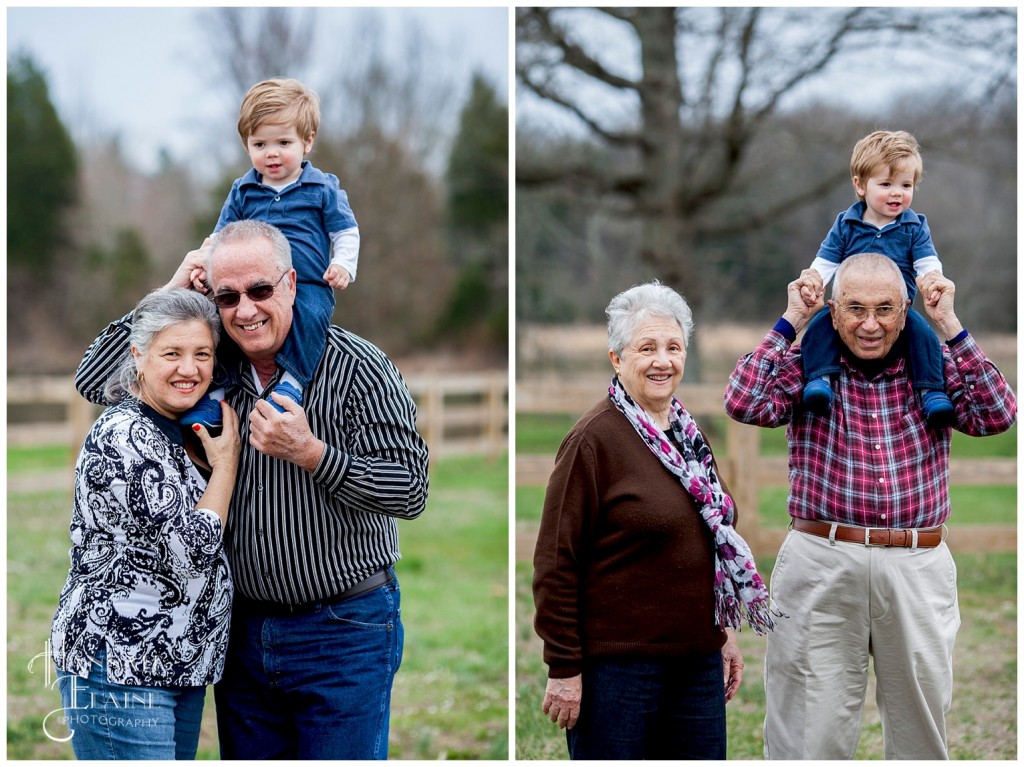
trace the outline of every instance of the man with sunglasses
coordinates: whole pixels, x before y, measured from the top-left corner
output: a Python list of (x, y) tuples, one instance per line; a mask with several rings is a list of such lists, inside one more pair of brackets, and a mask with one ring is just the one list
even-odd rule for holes
[(953, 427), (931, 427), (914, 392), (904, 350), (906, 313), (910, 303), (898, 266), (883, 254), (860, 254), (843, 261), (835, 275), (829, 309), (841, 342), (840, 372), (834, 381), (836, 397), (832, 410), (825, 416), (810, 414), (802, 402), (804, 376), (799, 346), (791, 346), (823, 303), (809, 307), (801, 296), (802, 278), (789, 284), (787, 310), (758, 347), (738, 361), (725, 393), (725, 410), (737, 421), (770, 428), (788, 424), (791, 529), (780, 549), (771, 580), (772, 596), (786, 616), (768, 638), (765, 665), (766, 708), (764, 754), (771, 759), (853, 759), (857, 749), (870, 655), (874, 664), (886, 759), (948, 759), (945, 719), (952, 697), (952, 649), (959, 622), (955, 565), (945, 541), (949, 514), (949, 451), (952, 428), (975, 437), (1009, 430), (1015, 421), (1016, 399), (1005, 379), (955, 317), (953, 283), (935, 271), (921, 284), (925, 311), (944, 339), (944, 380), (956, 413)]
[[(210, 298), (218, 306), (225, 332), (243, 352), (228, 372), (227, 399), (241, 418), (243, 448), (225, 541), (236, 592), (226, 669), (215, 689), (222, 758), (231, 759), (386, 759), (392, 681), (401, 661), (403, 640), (398, 584), (392, 567), (400, 557), (396, 519), (415, 519), (424, 509), (427, 492), (427, 450), (415, 427), (415, 406), (398, 370), (376, 346), (334, 325), (329, 328), (325, 348), (303, 405), (273, 393), (281, 412), (265, 399), (282, 374), (275, 359), (291, 328), (296, 276), (287, 239), (274, 226), (249, 219), (226, 225), (209, 247), (189, 253), (166, 287), (189, 287), (196, 267), (206, 269)], [(127, 352), (131, 313), (108, 327), (89, 348), (76, 376), (77, 390), (90, 401), (102, 403), (102, 387), (115, 361)]]

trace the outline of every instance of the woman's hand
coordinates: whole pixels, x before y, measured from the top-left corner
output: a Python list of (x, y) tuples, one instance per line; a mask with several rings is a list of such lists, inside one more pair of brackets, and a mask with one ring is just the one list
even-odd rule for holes
[(744, 662), (732, 629), (726, 629), (727, 640), (721, 651), (722, 655), (726, 702), (728, 703), (734, 696), (738, 690), (742, 681), (743, 675)]
[(542, 709), (545, 714), (562, 729), (573, 728), (579, 717), (582, 692), (582, 674), (563, 679), (549, 678), (547, 682)]
[(217, 514), (223, 524), (227, 523), (228, 513), (238, 466), (241, 448), (239, 430), (239, 420), (233, 408), (226, 402), (222, 401), (221, 405), (223, 421), (223, 427), (220, 436), (212, 437), (204, 426), (197, 424), (193, 427), (201, 442), (212, 470), (206, 489), (196, 507), (211, 509)]
[(207, 461), (214, 471), (219, 470), (229, 472), (233, 475), (237, 469), (240, 455), (241, 445), (239, 430), (239, 419), (233, 408), (225, 401), (220, 401), (223, 421), (222, 433), (216, 437), (211, 436), (205, 427), (197, 426), (196, 432), (204, 449)]

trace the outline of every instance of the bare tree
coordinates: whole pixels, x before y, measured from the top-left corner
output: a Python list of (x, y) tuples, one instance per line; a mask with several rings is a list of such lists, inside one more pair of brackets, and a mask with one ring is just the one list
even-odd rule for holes
[(267, 7), (258, 11), (252, 8), (222, 7), (203, 11), (203, 27), (214, 55), (211, 60), (214, 67), (215, 79), (225, 82), (240, 99), (250, 86), (264, 79), (281, 76), (301, 78), (307, 70), (313, 54), (313, 42), (316, 20), (316, 10), (311, 8), (302, 13), (296, 9), (281, 7)]
[[(526, 188), (568, 182), (614, 206), (640, 223), (640, 256), (670, 283), (685, 283), (697, 304), (704, 294), (695, 243), (701, 238), (755, 228), (847, 181), (846, 163), (836, 163), (834, 170), (796, 188), (773, 188), (739, 219), (715, 210), (754, 178), (761, 158), (751, 153), (772, 116), (830, 69), (842, 63), (856, 70), (859, 58), (898, 44), (968, 55), (981, 49), (998, 52), (990, 58), (990, 77), (983, 86), (991, 91), (1015, 77), (1016, 16), (1012, 9), (855, 9), (753, 8), (703, 8), (517, 9), (517, 79), (523, 91), (576, 121), (591, 142), (603, 146), (615, 162), (593, 163), (585, 155), (543, 153), (541, 163), (532, 163), (533, 153), (523, 153), (517, 161), (517, 183)], [(629, 46), (614, 48), (587, 40), (596, 22), (625, 28)], [(798, 141), (821, 141), (810, 124)], [(592, 96), (599, 86), (604, 95)]]
[(372, 135), (381, 135), (402, 145), (411, 157), (435, 173), (441, 173), (448, 155), (451, 140), (457, 128), (458, 94), (468, 80), (467, 73), (461, 73), (457, 82), (452, 71), (443, 64), (446, 60), (424, 36), (420, 28), (407, 20), (399, 31), (385, 35), (384, 20), (377, 11), (371, 9), (356, 13), (347, 38), (336, 46), (336, 62), (333, 67), (334, 75), (321, 91), (326, 105), (325, 120), (329, 118), (332, 135), (352, 137), (364, 131)]

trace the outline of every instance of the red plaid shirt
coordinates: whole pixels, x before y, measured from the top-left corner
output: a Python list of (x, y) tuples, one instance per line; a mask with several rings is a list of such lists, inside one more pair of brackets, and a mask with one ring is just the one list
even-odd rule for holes
[[(773, 329), (753, 352), (740, 359), (728, 382), (724, 406), (729, 416), (740, 422), (766, 427), (788, 424), (789, 480), (788, 512), (791, 516), (866, 527), (899, 528), (931, 527), (945, 522), (950, 514), (948, 486), (951, 429), (929, 429), (911, 385), (904, 358), (898, 359), (869, 380), (862, 371), (841, 360), (842, 373), (833, 382), (834, 401), (830, 416), (813, 416), (799, 407), (804, 385), (800, 353), (783, 334)], [(1016, 399), (1006, 380), (966, 332), (944, 348), (946, 390), (956, 409), (956, 429), (971, 436), (986, 436), (1006, 431), (1015, 423)]]

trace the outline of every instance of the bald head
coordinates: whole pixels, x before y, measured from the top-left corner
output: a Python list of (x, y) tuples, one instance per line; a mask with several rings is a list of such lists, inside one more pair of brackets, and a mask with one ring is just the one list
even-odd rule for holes
[(842, 300), (843, 289), (848, 277), (855, 275), (857, 276), (872, 275), (882, 280), (891, 281), (899, 288), (901, 301), (906, 301), (908, 297), (906, 284), (899, 268), (892, 259), (882, 254), (874, 253), (862, 253), (847, 258), (840, 265), (834, 276), (832, 292), (833, 299)]
[(846, 259), (837, 270), (833, 285), (833, 297), (829, 304), (833, 324), (843, 343), (856, 357), (866, 360), (882, 359), (888, 354), (904, 327), (909, 303), (906, 285), (896, 263), (882, 254), (859, 254)]

